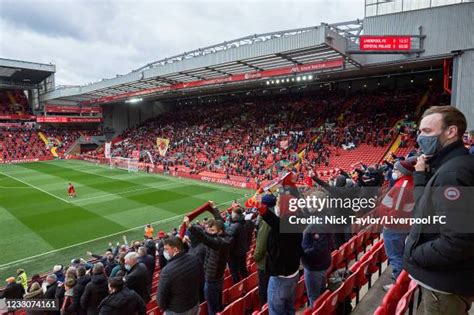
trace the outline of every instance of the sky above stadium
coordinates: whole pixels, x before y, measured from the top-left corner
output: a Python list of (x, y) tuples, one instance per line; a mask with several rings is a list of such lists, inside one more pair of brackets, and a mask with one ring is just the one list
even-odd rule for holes
[(61, 0), (0, 0), (0, 57), (5, 58), (56, 64), (56, 85), (82, 85), (113, 77), (117, 74), (125, 74), (148, 63), (188, 51), (249, 35), (318, 25), (322, 22), (332, 23), (363, 18), (364, 12), (364, 0), (314, 0), (310, 1), (292, 0), (281, 1), (259, 0), (236, 1), (218, 0), (211, 1), (195, 0), (154, 1), (148, 0)]

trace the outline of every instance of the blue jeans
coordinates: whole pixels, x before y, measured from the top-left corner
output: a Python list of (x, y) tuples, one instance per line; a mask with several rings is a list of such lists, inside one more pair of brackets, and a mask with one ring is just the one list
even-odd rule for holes
[(223, 284), (223, 280), (212, 281), (206, 280), (204, 286), (204, 291), (205, 297), (207, 301), (208, 307), (208, 315), (214, 315), (222, 310), (222, 298)]
[(392, 268), (392, 274), (395, 281), (401, 272), (403, 267), (403, 254), (404, 250), (405, 240), (408, 234), (407, 232), (403, 231), (386, 228), (384, 228), (383, 231), (384, 246), (388, 259), (389, 264)]
[(299, 277), (297, 274), (294, 278), (284, 278), (275, 276), (271, 276), (269, 280), (268, 287), (268, 299), (269, 315), (294, 315), (295, 313), (294, 305), (295, 299), (296, 289)]
[(305, 283), (310, 304), (311, 307), (314, 302), (322, 293), (326, 286), (326, 270), (316, 271), (312, 271), (304, 267), (304, 275)]

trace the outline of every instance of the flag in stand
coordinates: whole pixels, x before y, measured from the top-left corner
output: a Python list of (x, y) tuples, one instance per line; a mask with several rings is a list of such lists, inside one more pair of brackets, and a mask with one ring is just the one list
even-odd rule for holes
[(157, 138), (156, 140), (158, 152), (159, 152), (160, 156), (165, 156), (169, 146), (169, 139), (163, 138)]
[(105, 148), (104, 152), (105, 154), (105, 158), (111, 158), (111, 142), (106, 142), (105, 144)]

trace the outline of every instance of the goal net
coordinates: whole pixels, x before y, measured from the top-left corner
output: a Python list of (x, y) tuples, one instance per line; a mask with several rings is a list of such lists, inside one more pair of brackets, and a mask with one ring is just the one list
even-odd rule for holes
[(139, 165), (138, 164), (139, 160), (135, 158), (114, 157), (111, 157), (110, 162), (110, 168), (113, 169), (119, 169), (126, 170), (129, 172), (137, 172), (138, 170)]

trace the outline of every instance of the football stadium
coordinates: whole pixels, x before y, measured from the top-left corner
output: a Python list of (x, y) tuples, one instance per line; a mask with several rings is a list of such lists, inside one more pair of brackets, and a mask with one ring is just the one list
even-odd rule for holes
[[(8, 45), (0, 44), (0, 314), (222, 314), (319, 315), (342, 314), (474, 314), (474, 14), (474, 0), (367, 0), (359, 2), (364, 15), (352, 20), (333, 23), (318, 21), (306, 27), (253, 34), (151, 61), (143, 59), (142, 66), (125, 74), (108, 73), (109, 79), (78, 85), (58, 85), (62, 56), (55, 65), (2, 56)], [(13, 6), (0, 6), (1, 27)], [(343, 2), (337, 2), (338, 9), (345, 10)]]

